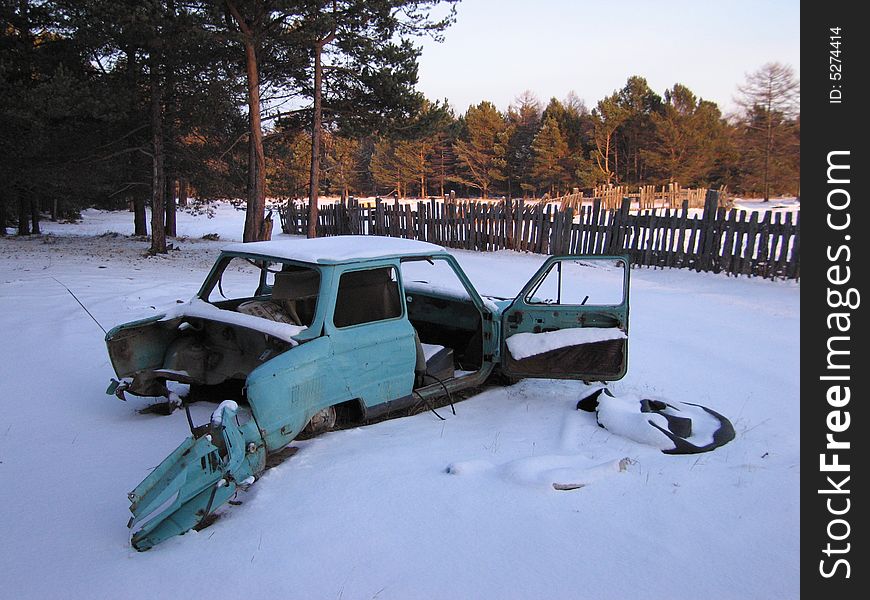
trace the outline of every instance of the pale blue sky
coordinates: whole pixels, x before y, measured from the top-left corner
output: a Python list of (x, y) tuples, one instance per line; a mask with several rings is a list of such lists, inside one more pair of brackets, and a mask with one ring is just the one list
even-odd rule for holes
[(800, 75), (799, 0), (647, 0), (462, 0), (458, 5), (458, 22), (446, 31), (443, 44), (425, 41), (420, 64), (420, 88), (430, 100), (447, 98), (458, 115), (465, 112), (469, 105), (488, 99), (504, 111), (524, 89), (532, 90), (544, 104), (552, 96), (562, 99), (572, 90), (591, 108), (603, 97), (624, 86), (629, 75), (642, 75), (659, 95), (679, 81), (700, 96), (717, 103), (724, 112), (731, 110), (737, 85), (743, 82), (746, 74), (771, 61), (790, 65)]

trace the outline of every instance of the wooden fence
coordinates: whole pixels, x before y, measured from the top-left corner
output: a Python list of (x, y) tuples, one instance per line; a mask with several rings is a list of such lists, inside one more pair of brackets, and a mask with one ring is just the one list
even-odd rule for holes
[[(705, 188), (683, 188), (677, 183), (671, 183), (659, 188), (653, 185), (648, 185), (631, 187), (627, 186), (599, 186), (594, 188), (588, 197), (580, 191), (547, 200), (551, 202), (560, 204), (562, 210), (572, 207), (576, 212), (584, 203), (589, 204), (598, 198), (605, 209), (620, 209), (624, 198), (632, 198), (632, 208), (639, 211), (657, 208), (667, 208), (676, 209), (688, 201), (689, 208), (704, 208), (708, 191), (712, 191)], [(730, 200), (726, 188), (718, 189), (720, 206), (730, 206)]]
[[(377, 200), (374, 207), (363, 207), (352, 199), (347, 203), (319, 207), (318, 236), (351, 234), (387, 236), (421, 240), (447, 247), (483, 251), (509, 249), (542, 254), (629, 254), (633, 265), (678, 268), (771, 278), (800, 279), (800, 219), (789, 212), (728, 210), (718, 205), (719, 192), (707, 191), (703, 212), (690, 209), (688, 200), (684, 200), (681, 209), (654, 209), (630, 213), (631, 197), (625, 197), (618, 209), (606, 209), (598, 199), (590, 206), (560, 208), (539, 203), (526, 204), (523, 200), (505, 201), (497, 204), (468, 202), (451, 204), (437, 201), (419, 202), (415, 207)], [(303, 235), (307, 232), (308, 206), (289, 203), (278, 208), (283, 232)]]

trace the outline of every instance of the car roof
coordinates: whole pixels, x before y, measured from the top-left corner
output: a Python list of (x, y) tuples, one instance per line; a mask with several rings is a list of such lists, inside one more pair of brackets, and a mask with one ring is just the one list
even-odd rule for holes
[(221, 249), (227, 253), (254, 255), (270, 258), (284, 259), (317, 264), (339, 264), (385, 258), (416, 256), (428, 256), (447, 253), (443, 247), (426, 242), (389, 237), (349, 235), (308, 239), (301, 238), (270, 241), (231, 244)]

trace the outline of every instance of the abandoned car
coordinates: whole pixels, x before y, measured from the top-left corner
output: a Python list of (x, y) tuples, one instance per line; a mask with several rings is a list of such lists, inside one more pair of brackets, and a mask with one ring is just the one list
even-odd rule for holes
[(549, 256), (515, 298), (481, 296), (452, 255), (439, 246), (419, 241), (366, 236), (342, 237), (233, 244), (223, 250), (195, 298), (160, 315), (115, 327), (105, 336), (111, 361), (118, 378), (111, 391), (123, 398), (125, 394), (165, 398), (181, 407), (201, 398), (220, 402), (208, 423), (196, 427), (187, 411), (191, 435), (130, 493), (132, 545), (140, 551), (197, 526), (240, 488), (247, 488), (265, 468), (267, 456), (281, 451), (306, 428), (312, 433), (332, 428), (337, 420), (362, 422), (482, 383), (497, 369), (511, 378), (533, 377), (612, 381), (621, 378), (627, 369), (628, 293), (629, 270), (627, 257)]

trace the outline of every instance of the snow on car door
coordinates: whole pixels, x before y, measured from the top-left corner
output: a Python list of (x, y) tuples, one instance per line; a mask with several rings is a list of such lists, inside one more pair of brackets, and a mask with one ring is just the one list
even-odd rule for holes
[(627, 369), (628, 348), (627, 343), (629, 303), (629, 260), (623, 256), (555, 256), (549, 258), (529, 281), (512, 303), (502, 314), (501, 354), (503, 371), (511, 376), (613, 381), (623, 377)]

